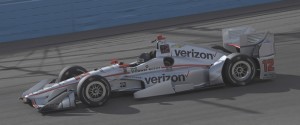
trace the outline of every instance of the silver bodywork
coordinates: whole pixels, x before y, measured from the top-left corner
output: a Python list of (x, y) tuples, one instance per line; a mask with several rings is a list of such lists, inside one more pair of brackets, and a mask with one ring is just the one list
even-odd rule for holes
[[(55, 80), (43, 80), (22, 94), (21, 99), (25, 102), (32, 104), (32, 106), (40, 110), (46, 111), (49, 110), (56, 110), (75, 107), (75, 99), (77, 84), (84, 78), (91, 75), (99, 75), (106, 78), (110, 85), (112, 92), (133, 91), (135, 98), (141, 98), (162, 95), (171, 94), (179, 92), (204, 88), (219, 85), (224, 85), (222, 74), (223, 66), (229, 54), (212, 48), (200, 47), (193, 46), (180, 43), (176, 43), (164, 40), (160, 40), (156, 42), (156, 57), (144, 63), (135, 66), (131, 66), (126, 64), (114, 64), (94, 70), (55, 84)], [(241, 53), (248, 55), (257, 59), (261, 69), (267, 69), (263, 67), (269, 66), (267, 65), (264, 60), (272, 60), (274, 57), (274, 41), (271, 33), (267, 33), (259, 34), (243, 33), (236, 36), (240, 39), (234, 42), (234, 44), (238, 44)], [(269, 79), (274, 77), (275, 71), (268, 71), (260, 70), (260, 79)], [(238, 28), (225, 29), (223, 32), (224, 38), (224, 48), (233, 49), (227, 46), (229, 37), (228, 32), (236, 29), (241, 30)], [(174, 60), (174, 64), (171, 66), (165, 66), (164, 61), (165, 57), (170, 57)], [(247, 26), (241, 29), (247, 30)]]

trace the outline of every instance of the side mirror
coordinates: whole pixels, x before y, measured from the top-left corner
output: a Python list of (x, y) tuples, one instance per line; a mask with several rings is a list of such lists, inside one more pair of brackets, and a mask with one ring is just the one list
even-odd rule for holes
[(163, 61), (164, 65), (164, 66), (168, 67), (173, 66), (174, 62), (174, 59), (171, 57), (164, 57)]

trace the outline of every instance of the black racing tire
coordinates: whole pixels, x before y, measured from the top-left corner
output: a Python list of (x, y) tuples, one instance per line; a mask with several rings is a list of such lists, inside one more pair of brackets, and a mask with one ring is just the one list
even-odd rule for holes
[(229, 55), (227, 60), (225, 62), (222, 72), (223, 79), (225, 83), (225, 84), (233, 86), (242, 86), (246, 85), (251, 82), (254, 78), (256, 74), (256, 66), (254, 60), (250, 57), (246, 55), (235, 53), (230, 55)]
[(74, 77), (78, 76), (79, 75), (87, 72), (88, 71), (84, 68), (80, 66), (68, 66), (63, 69), (61, 71), (57, 79), (56, 80), (57, 83), (68, 79)]
[(77, 87), (77, 95), (82, 103), (90, 107), (94, 107), (101, 106), (107, 102), (111, 94), (111, 88), (109, 83), (104, 77), (97, 75), (92, 75), (86, 77), (81, 80), (80, 81)]

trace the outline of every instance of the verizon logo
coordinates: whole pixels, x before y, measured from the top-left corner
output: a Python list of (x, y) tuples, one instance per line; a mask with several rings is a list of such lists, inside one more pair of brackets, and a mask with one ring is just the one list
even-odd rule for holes
[(194, 51), (194, 49), (190, 50), (191, 51), (181, 50), (176, 50), (175, 48), (174, 52), (175, 50), (175, 54), (176, 56), (187, 57), (197, 58), (204, 59), (209, 59), (213, 60), (216, 55), (216, 54), (201, 52)]
[(173, 82), (177, 82), (186, 81), (186, 80), (188, 76), (188, 74), (171, 75), (169, 75), (161, 74), (163, 75), (161, 76), (157, 76), (153, 77), (145, 78), (145, 80), (147, 84), (154, 83), (154, 84), (163, 82), (171, 80), (169, 81)]

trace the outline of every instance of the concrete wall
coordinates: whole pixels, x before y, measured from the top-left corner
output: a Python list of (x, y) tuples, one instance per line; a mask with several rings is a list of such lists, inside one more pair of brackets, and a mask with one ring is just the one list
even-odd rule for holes
[(0, 0), (0, 42), (4, 42), (38, 37), (83, 31), (95, 29), (104, 28), (142, 22), (169, 18), (174, 17), (189, 15), (222, 10), (234, 8), (254, 5), (280, 1), (281, 0)]

